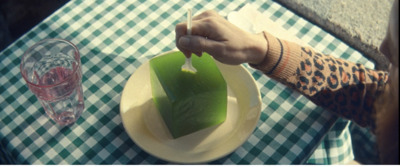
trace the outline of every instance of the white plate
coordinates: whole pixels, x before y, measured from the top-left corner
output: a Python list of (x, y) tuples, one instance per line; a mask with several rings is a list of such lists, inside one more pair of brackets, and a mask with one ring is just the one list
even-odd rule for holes
[(175, 139), (172, 138), (152, 100), (149, 69), (149, 62), (142, 64), (131, 76), (127, 82), (122, 93), (120, 108), (120, 112), (125, 130), (134, 142), (145, 151), (154, 156), (167, 161), (179, 163), (202, 163), (211, 161), (222, 157), (232, 152), (244, 143), (254, 130), (260, 117), (261, 107), (261, 101), (260, 94), (253, 78), (249, 72), (242, 66), (231, 66), (222, 64), (215, 61), (228, 85), (228, 97), (227, 118), (222, 124), (201, 130), (191, 134)]

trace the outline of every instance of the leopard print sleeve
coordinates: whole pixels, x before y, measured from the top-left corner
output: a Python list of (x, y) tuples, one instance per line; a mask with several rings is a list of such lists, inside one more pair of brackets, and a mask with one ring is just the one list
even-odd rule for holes
[(344, 118), (349, 119), (364, 127), (369, 126), (374, 129), (374, 115), (373, 104), (376, 98), (383, 90), (388, 80), (388, 73), (384, 71), (378, 71), (365, 68), (363, 65), (354, 63), (341, 59), (319, 53), (308, 47), (302, 47), (296, 44), (281, 40), (274, 37), (270, 34), (263, 32), (268, 42), (268, 52), (264, 61), (260, 64), (251, 66), (262, 71), (272, 78), (298, 91), (306, 96), (316, 104), (327, 109)]

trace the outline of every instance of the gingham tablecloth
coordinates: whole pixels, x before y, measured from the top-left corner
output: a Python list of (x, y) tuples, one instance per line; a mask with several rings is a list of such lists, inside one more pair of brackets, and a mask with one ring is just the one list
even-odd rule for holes
[[(177, 23), (185, 20), (185, 9), (192, 6), (195, 13), (210, 9), (216, 10), (223, 16), (245, 5), (245, 0), (202, 1), (188, 3), (180, 1), (150, 0), (120, 1), (122, 0), (92, 1), (77, 0), (69, 2), (0, 53), (0, 158), (2, 162), (29, 164), (151, 164), (168, 163), (143, 151), (132, 141), (124, 130), (119, 112), (119, 104), (122, 90), (128, 78), (140, 65), (159, 53), (176, 48), (174, 29)], [(311, 102), (306, 98), (258, 72), (246, 65), (245, 66), (252, 74), (260, 89), (263, 104), (261, 116), (256, 129), (244, 144), (227, 156), (209, 163), (216, 164), (294, 164), (305, 163), (319, 145), (336, 121), (336, 117)], [(19, 64), (24, 51), (37, 42), (46, 38), (60, 38), (69, 40), (78, 46), (81, 54), (83, 77), (83, 88), (85, 100), (85, 110), (75, 124), (65, 127), (59, 127), (47, 117), (36, 97), (31, 93), (20, 75)], [(356, 51), (329, 34), (272, 1), (257, 0), (253, 2), (263, 14), (269, 15), (271, 19), (288, 30), (297, 32), (296, 36), (324, 53), (337, 55), (345, 59), (360, 63), (372, 68), (373, 64)]]

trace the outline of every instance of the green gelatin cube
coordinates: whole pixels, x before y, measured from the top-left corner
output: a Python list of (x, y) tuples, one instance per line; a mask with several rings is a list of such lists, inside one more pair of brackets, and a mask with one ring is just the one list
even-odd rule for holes
[(196, 73), (184, 71), (181, 68), (185, 61), (185, 57), (182, 52), (173, 52), (160, 56), (156, 57), (150, 60), (150, 76), (153, 100), (164, 121), (173, 137), (177, 138), (200, 130), (206, 128), (220, 124), (225, 121), (227, 110), (227, 86), (223, 77), (215, 63), (213, 58), (209, 55), (204, 53), (201, 57), (192, 56), (192, 65), (197, 69)]

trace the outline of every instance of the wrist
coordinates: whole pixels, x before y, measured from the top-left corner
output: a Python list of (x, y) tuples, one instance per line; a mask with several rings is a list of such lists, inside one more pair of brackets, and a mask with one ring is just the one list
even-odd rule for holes
[(264, 31), (263, 34), (268, 44), (267, 48), (267, 52), (263, 59), (260, 63), (256, 64), (248, 64), (252, 67), (261, 71), (270, 76), (282, 78), (286, 78), (296, 72), (296, 68), (298, 65), (301, 58), (301, 48), (299, 45), (282, 40), (279, 39), (268, 33)]
[(249, 55), (247, 63), (256, 65), (262, 63), (266, 56), (268, 51), (268, 42), (263, 33), (261, 32), (262, 33), (254, 34), (253, 35), (253, 43), (250, 45), (252, 46), (250, 50), (251, 50), (251, 53), (247, 54)]

